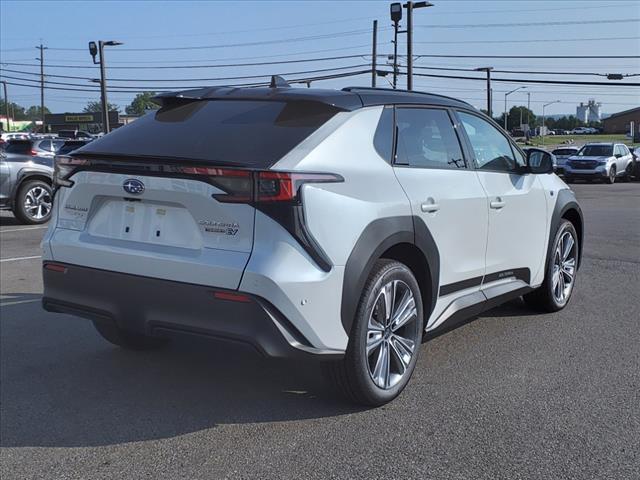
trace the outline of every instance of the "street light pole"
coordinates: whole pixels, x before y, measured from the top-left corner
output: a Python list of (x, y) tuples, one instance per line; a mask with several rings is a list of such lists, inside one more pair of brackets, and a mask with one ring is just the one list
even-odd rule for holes
[(393, 80), (392, 84), (394, 89), (398, 88), (397, 87), (398, 61), (397, 53), (398, 47), (398, 35), (399, 23), (402, 18), (402, 4), (397, 2), (390, 4), (390, 17), (393, 22), (394, 30), (394, 38), (393, 43), (394, 43), (393, 66)]
[(430, 2), (424, 1), (415, 2), (411, 1), (407, 1), (404, 6), (407, 10), (407, 31), (406, 29), (407, 37), (407, 90), (411, 91), (413, 88), (413, 10), (417, 8), (424, 8), (434, 6)]
[(504, 111), (504, 129), (506, 132), (507, 128), (507, 98), (510, 94), (522, 89), (526, 88), (524, 85), (513, 90), (506, 93), (505, 92)]
[[(89, 51), (93, 58), (93, 62), (100, 65), (100, 81), (102, 116), (103, 132), (106, 134), (110, 132), (108, 105), (107, 96), (105, 67), (104, 48), (106, 46), (113, 46), (122, 45), (122, 42), (112, 41), (99, 41), (97, 47), (95, 42), (89, 42)], [(100, 61), (96, 62), (96, 54), (98, 55)]]
[(542, 142), (542, 146), (544, 146), (545, 130), (546, 130), (545, 123), (545, 108), (550, 105), (561, 102), (559, 101), (561, 100), (555, 100), (557, 101), (550, 102), (546, 104), (543, 104), (542, 111), (542, 123), (541, 132)]

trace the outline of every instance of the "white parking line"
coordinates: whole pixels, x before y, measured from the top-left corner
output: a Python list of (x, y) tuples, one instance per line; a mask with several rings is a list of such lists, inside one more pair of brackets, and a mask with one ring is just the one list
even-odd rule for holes
[(40, 256), (29, 256), (27, 257), (20, 257), (6, 258), (0, 259), (0, 263), (16, 261), (27, 260), (35, 259), (39, 259), (42, 257)]
[(47, 226), (35, 226), (31, 227), (27, 227), (10, 229), (0, 229), (0, 233), (7, 232), (14, 232), (26, 230), (30, 230), (45, 229), (49, 227)]

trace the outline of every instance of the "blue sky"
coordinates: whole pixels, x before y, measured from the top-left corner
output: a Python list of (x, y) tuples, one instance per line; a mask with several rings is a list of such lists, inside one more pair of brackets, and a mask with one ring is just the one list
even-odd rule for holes
[[(232, 2), (113, 1), (53, 1), (39, 2), (0, 0), (0, 59), (4, 81), (16, 83), (38, 84), (6, 77), (38, 79), (39, 67), (6, 63), (34, 64), (39, 41), (50, 48), (45, 53), (46, 64), (62, 66), (46, 68), (46, 74), (95, 78), (98, 74), (93, 67), (86, 45), (89, 40), (119, 40), (126, 44), (108, 49), (106, 65), (109, 88), (203, 85), (231, 83), (243, 80), (163, 82), (168, 79), (213, 78), (298, 72), (341, 67), (345, 72), (369, 68), (372, 20), (379, 19), (378, 53), (392, 53), (389, 2), (365, 1)], [(589, 1), (468, 1), (432, 0), (434, 7), (415, 11), (415, 55), (640, 55), (640, 1)], [(549, 114), (574, 113), (577, 103), (593, 98), (602, 103), (604, 112), (611, 113), (640, 105), (640, 88), (618, 86), (626, 82), (640, 82), (640, 76), (603, 86), (582, 86), (532, 85), (509, 96), (509, 105), (526, 104), (529, 91), (533, 111), (541, 114), (542, 104), (559, 99), (563, 102), (546, 107)], [(501, 59), (421, 58), (414, 63), (422, 67), (471, 68), (492, 65), (496, 70), (613, 73), (640, 73), (640, 59)], [(485, 108), (485, 83), (477, 81), (416, 77), (414, 88), (461, 98), (479, 107)], [(46, 90), (46, 106), (54, 112), (80, 111), (88, 100), (98, 100), (98, 92)], [(317, 58), (346, 55), (363, 55), (351, 59), (277, 65), (212, 68), (155, 68), (159, 66), (205, 65)], [(25, 106), (39, 104), (39, 89), (9, 84), (10, 100)], [(316, 82), (317, 87), (340, 88), (349, 85), (370, 85), (370, 75)], [(522, 84), (494, 83), (494, 114), (504, 109), (504, 93)], [(60, 88), (94, 88), (87, 79), (69, 79), (53, 76), (46, 78)], [(129, 92), (110, 92), (109, 101), (125, 107), (135, 95)], [(552, 79), (557, 77), (545, 75), (494, 73), (496, 78)], [(449, 75), (476, 76), (468, 72), (415, 69), (419, 72)], [(605, 77), (561, 76), (563, 80), (607, 81)], [(398, 52), (405, 54), (405, 38), (401, 36)], [(389, 86), (386, 78), (378, 78), (378, 86)], [(556, 24), (560, 22), (585, 22), (581, 24)], [(402, 76), (398, 85), (404, 88), (405, 80)], [(552, 25), (526, 25), (530, 23), (548, 23)], [(151, 67), (143, 69), (131, 69), (135, 66)]]

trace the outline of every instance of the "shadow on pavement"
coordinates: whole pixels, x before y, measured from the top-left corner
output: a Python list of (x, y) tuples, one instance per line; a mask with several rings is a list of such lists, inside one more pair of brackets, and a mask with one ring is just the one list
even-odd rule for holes
[(4, 214), (0, 215), (0, 226), (22, 226), (23, 224), (16, 219), (13, 215), (13, 214), (9, 212)]
[(359, 411), (328, 392), (317, 365), (265, 360), (251, 349), (192, 337), (175, 338), (168, 348), (151, 352), (129, 352), (109, 344), (98, 335), (89, 321), (45, 312), (41, 309), (39, 296), (30, 294), (11, 294), (2, 296), (0, 315), (1, 403), (0, 444), (4, 447), (43, 446), (61, 447), (96, 446), (173, 437), (215, 427), (219, 424), (266, 422), (329, 417)]

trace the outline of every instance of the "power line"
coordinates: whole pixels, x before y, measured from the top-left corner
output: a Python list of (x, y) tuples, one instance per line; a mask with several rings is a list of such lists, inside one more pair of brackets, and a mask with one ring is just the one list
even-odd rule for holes
[[(191, 65), (165, 66), (167, 65), (153, 66), (110, 66), (109, 69), (182, 69), (205, 68), (219, 68), (234, 67), (259, 66), (285, 64), (305, 63), (360, 58), (370, 56), (370, 54), (355, 54), (353, 55), (347, 55), (328, 57), (288, 60), (261, 62), (233, 63), (227, 64)], [(98, 68), (93, 66), (63, 65), (57, 65), (49, 64), (44, 67), (53, 68), (65, 68), (88, 69), (93, 69)], [(0, 65), (33, 66), (39, 66), (35, 64), (29, 64), (14, 62), (0, 62)]]
[(449, 54), (420, 54), (415, 57), (434, 58), (461, 58), (484, 59), (639, 59), (640, 55), (471, 55)]
[[(614, 87), (640, 87), (640, 83), (616, 83), (616, 84), (604, 82), (584, 81), (563, 81), (555, 80), (521, 79), (501, 79), (492, 77), (491, 80), (496, 82), (517, 83), (549, 84), (562, 85), (589, 85)], [(485, 81), (485, 78), (479, 77), (452, 76), (421, 73), (415, 73), (416, 76), (427, 77), (465, 80)], [(388, 75), (394, 73), (390, 71), (378, 71), (381, 73)]]
[[(540, 39), (509, 39), (508, 44), (517, 43), (545, 43), (574, 42), (597, 41), (624, 40), (638, 40), (640, 37), (636, 36), (632, 36), (628, 37), (600, 37), (578, 38), (546, 39), (548, 38)], [(504, 44), (506, 40), (471, 40), (469, 41), (425, 41), (413, 42), (417, 44), (431, 44), (429, 45), (438, 44)]]
[[(124, 52), (165, 51), (201, 50), (206, 49), (215, 49), (236, 47), (255, 46), (268, 45), (319, 40), (356, 36), (370, 33), (370, 29), (363, 29), (314, 35), (310, 36), (295, 37), (291, 38), (266, 40), (229, 44), (204, 45), (200, 46), (164, 47), (128, 48), (122, 48), (113, 51)], [(85, 51), (85, 48), (58, 48), (52, 47), (51, 51)], [(390, 28), (383, 28), (382, 30), (387, 30)]]
[[(258, 79), (269, 78), (271, 74), (262, 74), (258, 75), (249, 75), (226, 77), (191, 79), (123, 79), (109, 78), (110, 82), (116, 81), (133, 82), (181, 82), (198, 81), (202, 82), (217, 81)], [(276, 75), (285, 76), (302, 75), (319, 73), (332, 72), (348, 69), (352, 69), (366, 67), (370, 67), (369, 63), (368, 64), (353, 65), (342, 67), (291, 72), (285, 72), (279, 73)], [(163, 89), (169, 88), (167, 86), (155, 87), (126, 86), (120, 85), (115, 88), (126, 89), (132, 89), (145, 88), (150, 90)], [(46, 80), (44, 83), (55, 85), (65, 85), (81, 87), (85, 87), (87, 85), (77, 84), (71, 84), (67, 82), (61, 82)], [(15, 80), (26, 81), (37, 81), (34, 79), (11, 76), (2, 73), (3, 77)], [(73, 78), (83, 80), (94, 80), (90, 78), (62, 76), (65, 78)], [(180, 87), (171, 87), (185, 89), (196, 88), (194, 85)], [(36, 74), (26, 72), (31, 76)]]
[(461, 24), (439, 25), (438, 24), (420, 25), (415, 26), (419, 28), (439, 29), (482, 28), (520, 27), (549, 26), (578, 25), (597, 24), (630, 23), (640, 22), (640, 18), (630, 18), (626, 19), (613, 19), (566, 21), (538, 22), (504, 23)]
[[(290, 84), (309, 84), (313, 82), (343, 78), (357, 76), (366, 74), (371, 75), (371, 69), (366, 69), (352, 72), (346, 72), (308, 77), (293, 78), (286, 81)], [(164, 91), (176, 91), (210, 87), (211, 85), (203, 87), (194, 86), (182, 87), (145, 87), (141, 88), (135, 87), (117, 87), (109, 90), (110, 92), (119, 93), (136, 93), (154, 90), (161, 92)], [(99, 89), (59, 87), (53, 87), (46, 85), (44, 89), (68, 91), (77, 91), (94, 92), (99, 93)], [(239, 83), (220, 85), (218, 86), (252, 87), (263, 86), (269, 85), (269, 82), (258, 82), (254, 83)], [(11, 81), (5, 82), (10, 85), (36, 88), (40, 88), (36, 85), (20, 83)], [(136, 90), (122, 90), (125, 88), (139, 88)], [(17, 79), (21, 81), (34, 81), (29, 79)], [(84, 87), (81, 85), (73, 85), (75, 86)], [(5, 78), (11, 78), (6, 75)]]

